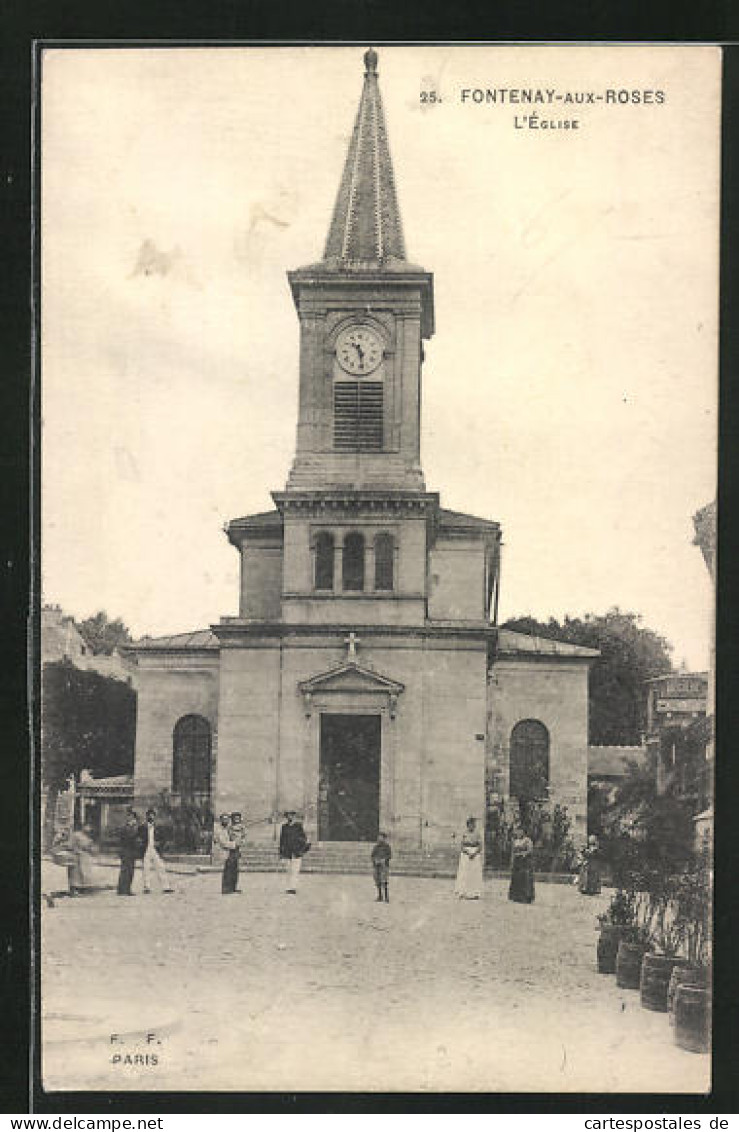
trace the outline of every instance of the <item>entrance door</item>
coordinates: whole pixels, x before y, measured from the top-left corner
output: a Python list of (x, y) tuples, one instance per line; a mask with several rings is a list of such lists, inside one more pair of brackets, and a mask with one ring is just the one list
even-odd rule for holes
[(379, 715), (343, 715), (326, 713), (320, 716), (319, 836), (319, 840), (352, 841), (374, 841), (377, 837), (379, 826), (381, 719)]

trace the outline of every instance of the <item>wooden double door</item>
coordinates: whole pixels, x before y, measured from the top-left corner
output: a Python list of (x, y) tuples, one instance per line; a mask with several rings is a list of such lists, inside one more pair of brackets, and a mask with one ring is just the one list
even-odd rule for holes
[(318, 809), (319, 841), (376, 841), (379, 828), (380, 803), (381, 733), (381, 716), (377, 714), (344, 714), (322, 713), (320, 719), (319, 801)]

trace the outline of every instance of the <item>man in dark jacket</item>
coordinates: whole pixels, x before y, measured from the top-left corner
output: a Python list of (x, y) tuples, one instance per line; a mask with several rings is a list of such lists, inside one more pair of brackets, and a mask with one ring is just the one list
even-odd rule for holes
[(120, 832), (119, 850), (120, 862), (120, 869), (117, 890), (118, 895), (134, 896), (131, 890), (136, 860), (142, 855), (138, 816), (134, 810), (129, 808), (125, 824)]
[(279, 857), (287, 861), (287, 882), (286, 893), (296, 894), (299, 874), (303, 855), (307, 852), (310, 847), (302, 824), (296, 820), (296, 811), (285, 811), (286, 822), (281, 827), (279, 850)]

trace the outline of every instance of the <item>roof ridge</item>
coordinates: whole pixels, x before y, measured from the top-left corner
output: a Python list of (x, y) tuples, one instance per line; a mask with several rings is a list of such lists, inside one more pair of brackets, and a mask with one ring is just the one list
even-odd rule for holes
[[(520, 648), (516, 650), (531, 655), (550, 655), (592, 657), (600, 656), (600, 650), (587, 646), (580, 645), (558, 639), (520, 631), (520, 630), (502, 627), (498, 630), (499, 642), (503, 645), (507, 636), (511, 647), (515, 650), (516, 640), (534, 642), (535, 648)], [(536, 647), (540, 643), (556, 646), (550, 649)]]
[[(180, 641), (183, 647), (209, 647), (210, 642), (216, 643), (217, 639), (210, 625), (202, 628), (152, 636), (145, 635), (122, 647), (125, 652), (135, 651), (141, 648), (178, 647), (171, 642)], [(197, 645), (188, 644), (194, 638), (202, 638)]]

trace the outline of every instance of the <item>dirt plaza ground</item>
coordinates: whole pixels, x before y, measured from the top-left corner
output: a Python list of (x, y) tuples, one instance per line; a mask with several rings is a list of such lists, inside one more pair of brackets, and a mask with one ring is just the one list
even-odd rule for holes
[[(175, 875), (176, 893), (119, 898), (113, 891), (58, 901), (41, 916), (44, 1085), (47, 1089), (477, 1091), (508, 1092), (706, 1092), (710, 1086), (710, 1059), (675, 1047), (667, 1017), (640, 1008), (638, 992), (618, 990), (614, 977), (596, 973), (596, 915), (607, 906), (608, 896), (584, 898), (571, 886), (539, 883), (534, 906), (510, 904), (504, 880), (488, 880), (480, 902), (454, 900), (451, 880), (394, 877), (389, 905), (375, 903), (372, 877), (305, 875), (297, 897), (284, 894), (284, 876), (247, 873), (240, 894), (223, 898), (218, 874)], [(115, 881), (115, 870), (99, 868), (103, 884)]]

